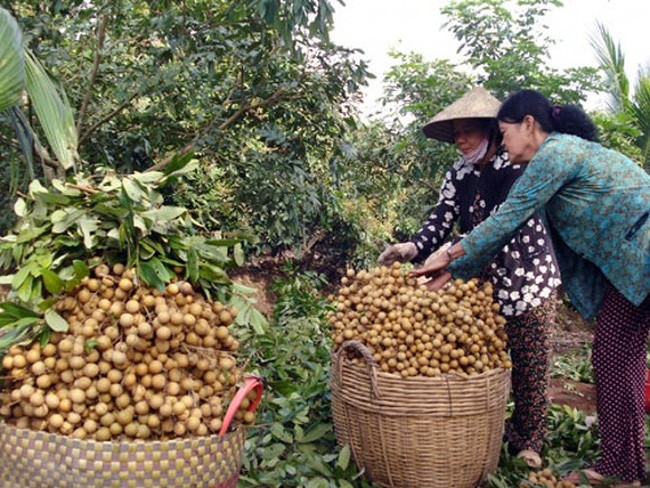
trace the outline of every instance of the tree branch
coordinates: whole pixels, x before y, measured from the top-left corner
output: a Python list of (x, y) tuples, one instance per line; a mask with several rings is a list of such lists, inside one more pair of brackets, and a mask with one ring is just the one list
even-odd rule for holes
[(97, 44), (95, 53), (93, 66), (90, 73), (86, 90), (86, 92), (82, 101), (78, 116), (76, 127), (78, 135), (80, 133), (83, 120), (85, 116), (91, 95), (93, 86), (97, 76), (102, 56), (102, 52), (104, 44), (107, 19), (105, 15), (100, 16), (97, 32)]
[(102, 118), (94, 124), (79, 138), (78, 145), (79, 146), (100, 126), (111, 119), (115, 116), (125, 108), (131, 104), (132, 100), (139, 96), (139, 92), (136, 92), (114, 110)]
[[(250, 103), (245, 104), (238, 109), (229, 117), (217, 127), (217, 131), (223, 131), (238, 120), (243, 114), (252, 109), (255, 109), (273, 104), (284, 97), (286, 93), (285, 88), (280, 88), (267, 98), (254, 105)], [(204, 134), (212, 129), (218, 119), (215, 117), (201, 133), (196, 135), (193, 140), (173, 155), (166, 158), (162, 161), (148, 168), (145, 172), (152, 171), (159, 171), (165, 168), (172, 160), (175, 156), (182, 156), (192, 151), (198, 145)]]

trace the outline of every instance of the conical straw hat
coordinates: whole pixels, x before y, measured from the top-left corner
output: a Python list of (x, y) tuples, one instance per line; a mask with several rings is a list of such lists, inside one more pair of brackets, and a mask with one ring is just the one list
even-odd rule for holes
[(454, 137), (452, 121), (457, 119), (478, 118), (495, 118), (499, 109), (501, 102), (486, 90), (482, 87), (478, 86), (471, 90), (437, 114), (423, 127), (423, 132), (427, 137), (450, 143), (454, 143)]

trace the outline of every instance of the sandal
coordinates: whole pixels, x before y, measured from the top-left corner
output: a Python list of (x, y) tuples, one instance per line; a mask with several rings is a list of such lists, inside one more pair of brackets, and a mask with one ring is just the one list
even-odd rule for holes
[(579, 487), (588, 484), (588, 486), (605, 486), (613, 488), (629, 488), (640, 487), (641, 485), (639, 481), (606, 483), (606, 480), (610, 479), (595, 471), (593, 469), (585, 468), (585, 469), (574, 471), (570, 473), (561, 480), (564, 481), (568, 481)]
[(542, 464), (542, 460), (540, 456), (537, 452), (527, 449), (519, 451), (516, 457), (522, 458), (528, 467), (532, 469), (537, 469), (541, 468)]

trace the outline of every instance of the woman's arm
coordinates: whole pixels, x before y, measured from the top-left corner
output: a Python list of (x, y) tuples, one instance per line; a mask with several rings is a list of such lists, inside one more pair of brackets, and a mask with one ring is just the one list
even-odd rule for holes
[(453, 168), (448, 171), (441, 186), (438, 202), (429, 217), (423, 224), (418, 232), (409, 241), (416, 245), (418, 253), (418, 258), (426, 258), (444, 243), (451, 232), (460, 212), (460, 207), (458, 199), (458, 195), (460, 190), (457, 177), (457, 163)]
[(573, 184), (580, 169), (584, 156), (581, 139), (570, 136), (558, 136), (551, 134), (535, 155), (522, 175), (513, 186), (506, 200), (495, 214), (484, 221), (462, 240), (462, 245), (465, 255), (454, 261), (449, 267), (449, 271), (456, 277), (467, 279), (478, 275), (483, 268), (493, 257), (513, 236), (516, 231), (532, 216), (534, 212), (543, 208), (551, 198), (567, 184)]

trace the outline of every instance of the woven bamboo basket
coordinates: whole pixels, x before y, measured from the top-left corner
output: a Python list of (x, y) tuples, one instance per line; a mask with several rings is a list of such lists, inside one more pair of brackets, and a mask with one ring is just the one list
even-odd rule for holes
[[(333, 418), (338, 445), (349, 445), (356, 463), (365, 476), (382, 487), (409, 488), (474, 488), (484, 482), (497, 468), (502, 441), (506, 404), (510, 386), (509, 370), (499, 369), (470, 377), (450, 374), (434, 378), (425, 377), (407, 378), (379, 371), (367, 349), (359, 343), (347, 341), (333, 357), (331, 380)], [(350, 348), (360, 352), (366, 362), (366, 367), (353, 364), (346, 353)]]
[(23, 429), (4, 423), (0, 423), (0, 485), (4, 488), (142, 488), (147, 487), (236, 488), (240, 470), (246, 433), (244, 426), (232, 427), (231, 421), (243, 397), (251, 390), (257, 390), (257, 397), (251, 404), (249, 411), (255, 410), (261, 398), (264, 386), (258, 377), (250, 377), (234, 397), (226, 414), (220, 433), (208, 436), (158, 441), (124, 441), (102, 442), (76, 439), (48, 432)]

